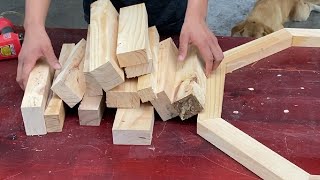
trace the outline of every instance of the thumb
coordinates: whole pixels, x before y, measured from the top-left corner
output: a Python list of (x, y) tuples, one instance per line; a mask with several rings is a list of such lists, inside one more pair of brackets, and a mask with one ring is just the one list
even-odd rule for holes
[(61, 69), (61, 66), (57, 58), (54, 53), (52, 46), (49, 46), (49, 48), (43, 49), (43, 54), (46, 58), (47, 62), (51, 65), (50, 66), (56, 70)]
[(184, 61), (187, 55), (189, 42), (189, 36), (185, 34), (181, 34), (180, 36), (179, 51), (179, 55), (178, 60), (180, 61)]

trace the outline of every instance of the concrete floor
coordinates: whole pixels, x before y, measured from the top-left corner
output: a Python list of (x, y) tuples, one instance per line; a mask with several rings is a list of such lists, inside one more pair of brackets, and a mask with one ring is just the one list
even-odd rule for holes
[[(208, 23), (211, 29), (218, 35), (229, 36), (231, 28), (238, 22), (244, 19), (247, 14), (251, 9), (254, 4), (255, 0), (239, 0), (235, 1), (215, 0), (209, 0), (209, 4)], [(86, 28), (86, 23), (83, 18), (82, 0), (53, 0), (51, 4), (50, 10), (47, 19), (47, 26), (50, 27), (79, 28)], [(1, 0), (0, 5), (0, 12), (7, 11), (15, 11), (24, 14), (24, 0)], [(313, 13), (307, 22), (295, 22), (286, 24), (286, 27), (320, 28), (320, 13)], [(8, 16), (15, 24), (22, 25), (23, 23), (23, 18), (12, 15)]]

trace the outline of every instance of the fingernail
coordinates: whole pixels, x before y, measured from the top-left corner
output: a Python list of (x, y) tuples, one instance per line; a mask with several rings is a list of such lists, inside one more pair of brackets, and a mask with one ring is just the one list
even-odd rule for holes
[(179, 61), (183, 61), (184, 60), (182, 55), (179, 55), (178, 58)]
[(61, 65), (58, 63), (57, 62), (54, 66), (55, 69), (61, 69)]

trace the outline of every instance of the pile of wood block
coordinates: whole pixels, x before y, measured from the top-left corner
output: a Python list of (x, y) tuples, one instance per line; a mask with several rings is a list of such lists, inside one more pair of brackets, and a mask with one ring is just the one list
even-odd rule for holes
[(65, 116), (64, 103), (72, 108), (80, 103), (78, 111), (80, 125), (99, 126), (105, 107), (117, 109), (112, 130), (114, 144), (147, 145), (151, 144), (154, 121), (154, 108), (164, 122), (178, 116), (184, 120), (196, 115), (203, 110), (205, 101), (206, 83), (206, 77), (199, 57), (196, 48), (190, 47), (186, 60), (182, 62), (178, 61), (178, 49), (171, 38), (161, 41), (156, 27), (148, 27), (148, 16), (144, 3), (121, 8), (119, 14), (109, 0), (98, 0), (91, 5), (91, 16), (87, 39), (83, 39), (76, 44), (64, 44), (61, 50), (59, 60), (63, 67), (60, 71), (53, 72), (43, 59), (39, 61), (30, 76), (21, 107), (27, 135), (37, 135), (62, 131), (63, 124)]

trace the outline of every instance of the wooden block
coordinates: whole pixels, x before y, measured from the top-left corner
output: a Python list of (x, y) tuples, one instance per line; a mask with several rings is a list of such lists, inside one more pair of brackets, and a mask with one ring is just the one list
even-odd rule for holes
[(156, 79), (156, 84), (155, 91), (157, 98), (151, 101), (152, 104), (160, 116), (164, 121), (171, 119), (178, 116), (179, 114), (175, 109), (173, 105), (172, 105), (175, 92), (174, 91), (174, 78), (176, 75), (177, 64), (178, 50), (172, 39), (168, 38), (160, 43), (159, 48), (159, 55), (157, 72)]
[(175, 92), (173, 99), (173, 105), (178, 112), (181, 119), (184, 120), (192, 117), (198, 114), (203, 110), (205, 105), (206, 81), (207, 79), (202, 66), (201, 60), (198, 56), (197, 48), (189, 48), (188, 54), (184, 62), (177, 62), (177, 67), (174, 86)]
[(92, 77), (93, 76), (103, 89), (105, 92), (123, 83), (125, 79), (123, 70), (119, 68), (118, 61), (116, 55), (117, 38), (118, 30), (118, 13), (110, 1), (111, 0), (99, 0), (91, 4), (90, 34), (90, 57), (89, 70)]
[(71, 108), (73, 107), (81, 101), (85, 92), (86, 87), (85, 84), (85, 80), (83, 72), (83, 62), (86, 45), (86, 42), (83, 38), (74, 48), (71, 53), (64, 65), (61, 71), (55, 80), (52, 85), (51, 90), (56, 94)]
[(137, 92), (137, 78), (133, 78), (135, 79), (128, 79), (122, 84), (107, 92), (106, 93), (106, 101), (107, 107), (114, 108), (139, 108), (140, 106), (140, 99)]
[(35, 66), (31, 72), (28, 80), (21, 106), (21, 109), (26, 135), (42, 135), (47, 134), (45, 121), (44, 116), (45, 107), (46, 105), (52, 78), (53, 71), (52, 70), (45, 60), (41, 59), (42, 60), (38, 60)]
[(253, 172), (263, 179), (282, 179), (293, 180), (295, 179), (300, 180), (309, 179), (309, 174), (300, 168), (281, 156), (246, 134), (241, 131), (224, 120), (220, 118), (214, 119), (209, 119), (197, 122), (197, 133), (212, 144), (221, 150)]
[(287, 30), (293, 37), (292, 42), (292, 46), (305, 47), (320, 47), (320, 29), (304, 29), (292, 28), (288, 28), (284, 30)]
[(224, 59), (221, 64), (227, 64), (227, 73), (233, 72), (233, 71), (241, 68), (252, 63), (276, 53), (288, 48), (291, 47), (292, 40), (292, 36), (287, 30), (283, 29), (273, 33), (245, 44), (232, 49), (224, 53)]
[(204, 111), (203, 111), (199, 114), (198, 115), (198, 121), (215, 118), (221, 118), (222, 108), (224, 90), (225, 80), (226, 69), (226, 65), (225, 64), (221, 64), (211, 75), (207, 80), (206, 85), (206, 99)]
[(78, 110), (79, 120), (80, 125), (87, 126), (100, 126), (100, 124), (105, 108), (105, 104), (103, 95), (99, 96), (89, 96), (85, 94), (85, 95), (82, 101), (79, 106)]
[(87, 43), (85, 55), (84, 62), (84, 66), (83, 70), (85, 78), (86, 86), (86, 95), (89, 96), (99, 96), (103, 95), (103, 91), (100, 85), (96, 80), (90, 73), (89, 67), (90, 65), (90, 24), (88, 27), (87, 39)]
[(158, 70), (158, 61), (159, 43), (160, 39), (159, 34), (155, 26), (148, 28), (150, 44), (153, 60), (153, 67), (154, 71), (149, 74), (142, 76), (138, 77), (138, 94), (141, 99), (143, 103), (154, 100), (156, 97), (155, 91), (156, 83), (156, 78)]
[[(50, 97), (49, 95), (47, 106), (44, 115), (46, 126), (46, 128), (48, 133), (53, 132), (62, 132), (63, 124), (64, 126), (65, 115), (65, 111), (64, 104), (60, 97), (56, 94), (51, 91), (50, 92)], [(64, 65), (72, 51), (75, 46), (75, 44), (63, 44), (60, 54), (59, 61), (62, 66)], [(54, 76), (54, 80), (56, 79), (60, 72), (60, 70), (56, 70)]]
[(309, 180), (320, 180), (320, 175), (310, 175)]
[(142, 104), (140, 108), (136, 109), (118, 109), (115, 118), (112, 130), (113, 140), (113, 144), (124, 145), (151, 145), (152, 137), (154, 122), (154, 111), (153, 107), (149, 104)]
[(117, 56), (119, 61), (120, 67), (125, 67), (148, 63), (148, 59), (147, 52), (149, 42), (148, 37), (148, 16), (145, 5), (144, 3), (139, 4), (121, 8), (120, 11), (119, 22), (119, 26), (117, 52)]

